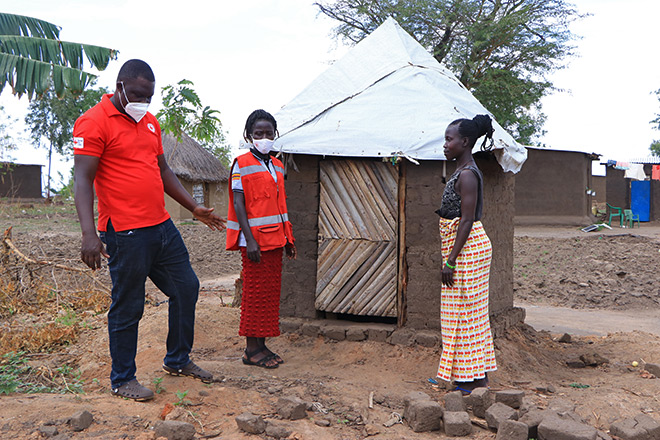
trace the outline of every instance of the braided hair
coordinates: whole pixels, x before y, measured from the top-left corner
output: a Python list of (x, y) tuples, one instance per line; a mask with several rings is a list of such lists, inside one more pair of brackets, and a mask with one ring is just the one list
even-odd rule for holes
[(279, 135), (277, 128), (277, 123), (275, 119), (271, 114), (264, 110), (259, 109), (252, 112), (248, 117), (246, 122), (244, 131), (243, 136), (246, 142), (250, 142), (251, 134), (254, 126), (258, 120), (264, 120), (269, 122), (273, 125), (276, 135)]
[[(461, 137), (468, 137), (470, 144), (470, 148), (474, 147), (478, 138), (485, 135), (484, 141), (481, 146), (481, 151), (490, 151), (493, 146), (493, 141), (492, 137), (494, 132), (492, 125), (492, 118), (488, 115), (477, 115), (472, 119), (458, 119), (449, 124), (451, 126), (457, 126), (458, 132)], [(486, 146), (488, 139), (490, 139), (490, 145)]]

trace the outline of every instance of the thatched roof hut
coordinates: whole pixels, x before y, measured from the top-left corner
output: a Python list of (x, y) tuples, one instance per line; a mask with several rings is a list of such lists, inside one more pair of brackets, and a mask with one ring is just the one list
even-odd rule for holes
[(169, 166), (176, 175), (180, 178), (193, 183), (210, 182), (214, 183), (227, 182), (229, 175), (229, 170), (216, 157), (185, 133), (181, 134), (180, 140), (174, 135), (163, 133), (162, 139), (165, 157)]
[[(178, 178), (186, 190), (200, 203), (215, 209), (215, 212), (223, 216), (226, 212), (228, 199), (226, 186), (229, 178), (229, 169), (220, 162), (217, 158), (189, 136), (183, 133), (179, 139), (171, 134), (163, 133), (162, 138), (164, 154), (169, 166)], [(174, 220), (182, 220), (191, 218), (191, 213), (165, 194), (166, 208)]]

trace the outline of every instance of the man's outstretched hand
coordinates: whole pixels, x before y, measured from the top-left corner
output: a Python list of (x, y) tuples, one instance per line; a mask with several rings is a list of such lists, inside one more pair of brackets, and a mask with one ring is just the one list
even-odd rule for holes
[(213, 213), (214, 209), (212, 208), (207, 208), (200, 205), (195, 208), (193, 212), (193, 216), (205, 224), (211, 229), (221, 231), (226, 229), (226, 219), (223, 218)]

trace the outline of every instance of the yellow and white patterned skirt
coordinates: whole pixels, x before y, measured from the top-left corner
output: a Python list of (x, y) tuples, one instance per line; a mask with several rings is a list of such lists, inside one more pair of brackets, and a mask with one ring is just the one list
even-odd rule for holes
[[(437, 377), (446, 381), (471, 381), (485, 377), (485, 372), (497, 370), (489, 317), (489, 276), (492, 254), (491, 243), (480, 221), (475, 221), (467, 241), (457, 258), (453, 287), (442, 286), (441, 299), (442, 352)], [(439, 223), (442, 242), (443, 268), (454, 245), (460, 218), (450, 220), (441, 218)]]

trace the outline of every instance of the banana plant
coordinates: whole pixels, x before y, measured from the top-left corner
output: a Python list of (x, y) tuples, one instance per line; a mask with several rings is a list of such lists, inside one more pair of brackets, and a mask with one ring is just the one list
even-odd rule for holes
[(5, 13), (0, 13), (0, 94), (8, 84), (13, 93), (19, 97), (26, 94), (30, 100), (35, 94), (41, 96), (52, 84), (57, 95), (62, 95), (67, 89), (73, 92), (80, 92), (97, 76), (84, 70), (86, 57), (90, 67), (94, 67), (100, 71), (104, 70), (111, 60), (116, 60), (118, 52), (113, 49), (92, 45), (62, 41), (59, 39), (60, 27), (46, 21), (30, 17)]

